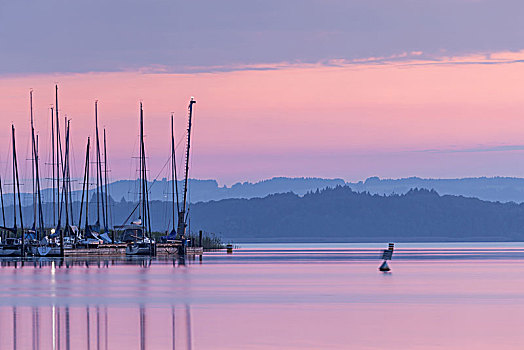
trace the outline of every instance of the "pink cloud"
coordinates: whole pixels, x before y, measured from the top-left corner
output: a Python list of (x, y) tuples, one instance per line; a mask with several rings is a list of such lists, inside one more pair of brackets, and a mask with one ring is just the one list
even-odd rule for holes
[[(272, 70), (245, 70), (213, 73), (173, 74), (158, 72), (151, 74), (136, 72), (6, 77), (0, 79), (0, 103), (3, 107), (0, 129), (0, 142), (3, 146), (2, 160), (6, 160), (9, 141), (9, 126), (12, 120), (16, 124), (21, 152), (25, 152), (29, 130), (28, 94), (30, 87), (34, 89), (36, 127), (40, 131), (43, 154), (49, 131), (49, 105), (54, 102), (53, 84), (59, 81), (61, 116), (67, 114), (72, 120), (75, 157), (79, 171), (87, 136), (93, 133), (93, 102), (99, 100), (100, 124), (107, 126), (113, 178), (134, 177), (133, 155), (138, 133), (138, 102), (143, 100), (146, 120), (147, 146), (153, 175), (157, 174), (169, 155), (169, 114), (175, 112), (178, 138), (182, 137), (185, 128), (186, 108), (191, 95), (197, 98), (194, 142), (194, 176), (211, 178), (216, 177), (226, 182), (243, 179), (279, 175), (305, 175), (340, 176), (351, 179), (368, 175), (394, 176), (414, 175), (443, 176), (447, 174), (480, 175), (476, 155), (440, 155), (436, 159), (423, 154), (414, 156), (411, 152), (428, 149), (470, 148), (479, 145), (494, 145), (521, 144), (524, 125), (522, 118), (523, 100), (519, 86), (524, 70), (523, 64), (504, 64), (518, 61), (524, 55), (517, 53), (499, 53), (488, 57), (464, 57), (440, 61), (447, 64), (430, 64), (422, 59), (381, 65), (353, 64), (290, 66), (282, 65)], [(500, 175), (513, 174), (519, 170), (513, 158), (501, 163), (484, 154), (485, 161), (496, 164)], [(463, 64), (477, 60), (501, 64)], [(461, 162), (447, 165), (450, 157), (461, 158)], [(387, 159), (389, 153), (395, 153), (395, 163)], [(401, 170), (387, 172), (400, 164)]]

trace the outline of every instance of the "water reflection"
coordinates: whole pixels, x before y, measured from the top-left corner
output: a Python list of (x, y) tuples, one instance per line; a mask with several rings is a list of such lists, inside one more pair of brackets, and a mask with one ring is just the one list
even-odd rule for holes
[(224, 252), (206, 253), (203, 264), (198, 260), (131, 258), (4, 259), (0, 261), (0, 349), (214, 349), (381, 349), (402, 350), (410, 348), (454, 349), (521, 349), (524, 339), (520, 324), (524, 310), (524, 279), (524, 247), (520, 246), (443, 247), (398, 247), (392, 263), (393, 273), (385, 275), (377, 270), (381, 250), (372, 247), (354, 248), (348, 246), (320, 249), (296, 247), (238, 249), (230, 256)]
[(64, 258), (0, 258), (0, 267), (23, 268), (23, 267), (42, 268), (46, 267), (57, 268), (70, 268), (74, 267), (95, 268), (109, 268), (110, 266), (121, 265), (138, 266), (146, 268), (151, 267), (153, 262), (163, 264), (171, 263), (174, 267), (179, 266), (185, 266), (191, 264), (198, 263), (202, 264), (202, 256), (197, 257), (185, 258), (184, 257), (174, 258), (130, 257), (116, 257), (106, 258), (100, 257), (84, 258), (86, 257), (78, 258), (79, 257)]
[[(102, 306), (72, 307), (66, 306), (36, 307), (0, 307), (0, 349), (51, 349), (55, 350), (64, 349), (88, 349), (104, 350), (117, 348), (130, 349), (192, 349), (191, 310), (189, 305), (149, 308), (145, 305), (138, 305), (133, 308), (125, 308)], [(10, 323), (7, 318), (12, 318)]]

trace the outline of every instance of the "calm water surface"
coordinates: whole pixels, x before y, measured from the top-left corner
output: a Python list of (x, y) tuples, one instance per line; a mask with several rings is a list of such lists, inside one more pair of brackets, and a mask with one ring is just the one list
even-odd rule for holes
[(230, 256), (224, 252), (208, 253), (201, 260), (91, 259), (0, 260), (0, 349), (387, 349), (523, 349), (522, 319), (524, 314), (524, 243), (480, 243), (476, 244), (398, 244), (391, 264), (392, 272), (385, 274), (378, 271), (380, 250), (386, 247), (382, 244), (261, 245), (243, 245)]

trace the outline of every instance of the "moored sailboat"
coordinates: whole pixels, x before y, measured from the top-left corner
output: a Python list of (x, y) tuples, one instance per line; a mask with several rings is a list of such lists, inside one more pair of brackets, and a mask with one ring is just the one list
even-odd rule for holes
[(139, 178), (140, 196), (138, 208), (139, 208), (139, 219), (132, 223), (131, 227), (126, 227), (121, 236), (121, 241), (128, 243), (125, 250), (126, 254), (131, 256), (136, 255), (156, 255), (156, 242), (151, 236), (151, 229), (149, 205), (148, 197), (149, 193), (147, 181), (147, 174), (146, 157), (144, 139), (144, 135), (143, 110), (142, 103), (140, 103), (140, 137)]

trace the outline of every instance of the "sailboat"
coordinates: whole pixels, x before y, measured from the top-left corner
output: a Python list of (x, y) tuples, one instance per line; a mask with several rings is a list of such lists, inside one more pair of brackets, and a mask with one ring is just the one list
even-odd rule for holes
[(45, 236), (45, 229), (41, 195), (40, 178), (39, 157), (38, 136), (35, 134), (32, 97), (32, 90), (30, 93), (30, 107), (31, 111), (30, 115), (31, 135), (32, 170), (33, 204), (33, 223), (32, 227), (25, 235), (28, 247), (28, 251), (33, 255), (38, 255), (37, 250), (41, 243), (40, 239)]
[(193, 110), (193, 106), (196, 102), (192, 96), (188, 107), (189, 115), (188, 120), (187, 139), (185, 159), (185, 171), (183, 193), (182, 206), (179, 210), (178, 215), (178, 220), (177, 237), (182, 243), (181, 247), (179, 247), (178, 252), (178, 256), (185, 256), (188, 243), (186, 235), (186, 229), (188, 225), (188, 205), (187, 201), (188, 187), (189, 165), (190, 152), (191, 138), (191, 133)]
[(175, 143), (174, 128), (174, 117), (171, 113), (171, 170), (172, 190), (171, 188), (172, 196), (172, 230), (168, 235), (160, 237), (162, 243), (174, 243), (177, 238), (176, 233), (176, 221), (177, 215), (174, 213), (178, 213), (180, 210), (179, 198), (178, 187), (178, 181), (176, 161)]
[(149, 209), (147, 175), (146, 159), (144, 139), (143, 116), (143, 110), (142, 103), (140, 103), (140, 139), (139, 178), (140, 196), (138, 208), (139, 208), (139, 219), (133, 222), (129, 225), (123, 227), (123, 232), (121, 236), (121, 241), (128, 243), (125, 250), (126, 254), (131, 256), (136, 255), (155, 255), (156, 249), (156, 242), (151, 236), (150, 212)]
[[(26, 249), (21, 201), (19, 180), (18, 173), (18, 167), (16, 149), (15, 128), (12, 124), (12, 161), (13, 183), (13, 214), (14, 224), (12, 228), (5, 227), (0, 227), (2, 229), (11, 233), (12, 233), (13, 237), (5, 237), (5, 239), (0, 246), (0, 257), (13, 256), (25, 256)], [(21, 229), (21, 237), (17, 237), (18, 233), (17, 220), (17, 208), (18, 206)]]
[[(97, 221), (95, 225), (90, 227), (89, 235), (93, 237), (101, 240), (105, 243), (112, 243), (112, 241), (108, 235), (107, 214), (104, 191), (104, 186), (102, 166), (100, 144), (98, 124), (98, 101), (95, 101), (95, 123), (96, 151), (95, 155), (96, 161), (96, 187), (97, 215)], [(100, 223), (100, 210), (102, 213), (102, 223)], [(102, 229), (102, 225), (103, 223), (104, 227)]]
[[(58, 86), (55, 85), (55, 113), (56, 120), (53, 126), (53, 138), (56, 126), (56, 140), (53, 140), (53, 152), (56, 146), (56, 186), (53, 178), (53, 205), (56, 214), (57, 222), (56, 227), (52, 228), (49, 235), (41, 238), (40, 242), (35, 251), (35, 255), (39, 256), (54, 257), (59, 257), (64, 256), (64, 249), (73, 249), (75, 245), (75, 236), (77, 231), (76, 227), (71, 225), (72, 221), (71, 199), (70, 195), (71, 189), (69, 155), (70, 149), (70, 120), (65, 118), (64, 132), (65, 134), (65, 150), (63, 155), (60, 134), (58, 99)], [(65, 224), (62, 229), (62, 216), (65, 216)], [(62, 184), (60, 184), (60, 173), (62, 173)], [(55, 188), (57, 192), (55, 198), (54, 193)], [(59, 190), (62, 186), (62, 191)]]
[[(186, 248), (188, 244), (188, 240), (186, 236), (186, 229), (188, 225), (188, 203), (187, 199), (188, 191), (189, 167), (191, 139), (191, 133), (193, 113), (193, 105), (197, 102), (192, 96), (188, 108), (188, 117), (187, 140), (185, 152), (185, 167), (183, 183), (182, 200), (180, 204), (178, 185), (178, 180), (176, 168), (174, 129), (173, 116), (171, 116), (171, 165), (173, 185), (173, 195), (172, 199), (173, 213), (173, 228), (169, 235), (163, 236), (161, 238), (163, 242), (177, 241), (182, 243), (177, 250), (177, 254), (183, 257), (186, 253)], [(176, 197), (176, 206), (177, 216), (175, 219), (175, 195)], [(176, 220), (179, 222), (175, 231), (175, 222)]]

